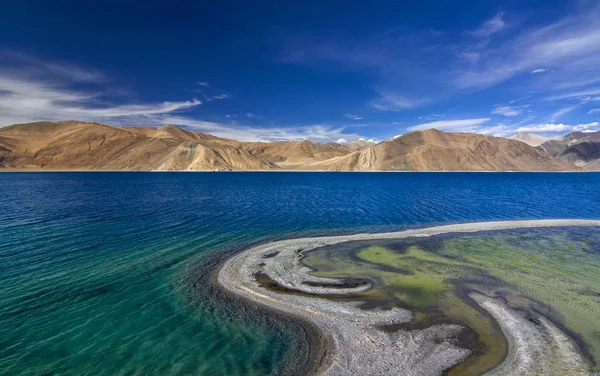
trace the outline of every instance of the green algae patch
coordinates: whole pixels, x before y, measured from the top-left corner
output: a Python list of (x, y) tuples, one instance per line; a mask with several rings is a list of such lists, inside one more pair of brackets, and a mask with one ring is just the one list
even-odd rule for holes
[(400, 254), (380, 246), (371, 246), (357, 253), (357, 257), (365, 261), (372, 263), (386, 265), (404, 271), (409, 270), (407, 274), (402, 273), (386, 272), (382, 273), (381, 276), (386, 284), (394, 286), (398, 289), (396, 296), (411, 306), (418, 307), (422, 307), (435, 304), (438, 296), (448, 290), (448, 285), (444, 284), (445, 275), (436, 271), (428, 262), (428, 254), (415, 246), (409, 248), (406, 253)]
[(501, 362), (507, 350), (506, 342), (496, 322), (467, 296), (470, 291), (478, 291), (490, 296), (501, 296), (514, 308), (543, 314), (566, 330), (594, 363), (596, 371), (600, 357), (600, 272), (600, 246), (600, 234), (599, 230), (531, 229), (461, 235), (449, 235), (424, 239), (360, 242), (323, 248), (310, 253), (302, 261), (314, 270), (313, 274), (325, 277), (351, 277), (369, 279), (373, 284), (373, 290), (353, 296), (366, 301), (365, 306), (399, 306), (413, 310), (416, 319), (412, 327), (426, 326), (439, 322), (458, 322), (468, 328), (463, 339), (473, 352), (465, 361), (449, 371), (448, 375), (474, 375), (483, 373)]

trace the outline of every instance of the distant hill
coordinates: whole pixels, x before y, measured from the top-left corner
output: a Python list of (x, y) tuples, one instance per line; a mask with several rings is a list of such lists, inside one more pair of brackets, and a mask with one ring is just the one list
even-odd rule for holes
[(503, 138), (467, 133), (448, 133), (432, 129), (431, 130), (412, 132), (351, 154), (323, 162), (317, 165), (323, 169), (364, 171), (375, 170), (453, 171), (546, 171), (569, 170), (573, 168), (522, 142)]
[(589, 170), (600, 170), (600, 152), (599, 148), (600, 142), (600, 131), (596, 132), (574, 132), (566, 135), (556, 140), (550, 140), (537, 147), (550, 155), (575, 166), (582, 167)]
[(243, 142), (222, 138), (169, 125), (158, 128), (148, 127), (113, 127), (97, 123), (73, 121), (19, 124), (0, 129), (0, 168), (84, 170), (275, 170), (279, 169), (300, 170), (338, 170), (351, 171), (396, 170), (437, 171), (443, 170), (466, 171), (539, 171), (576, 170), (577, 166), (555, 158), (520, 141), (467, 133), (447, 133), (436, 130), (414, 132), (377, 144), (363, 140), (345, 144), (302, 141), (272, 142)]
[(371, 141), (363, 139), (358, 139), (358, 140), (351, 142), (348, 143), (344, 145), (347, 148), (352, 151), (360, 150), (377, 144), (373, 141)]
[(518, 140), (532, 146), (536, 147), (551, 139), (550, 138), (544, 137), (535, 133), (529, 132), (518, 132), (508, 137), (509, 139), (513, 139)]

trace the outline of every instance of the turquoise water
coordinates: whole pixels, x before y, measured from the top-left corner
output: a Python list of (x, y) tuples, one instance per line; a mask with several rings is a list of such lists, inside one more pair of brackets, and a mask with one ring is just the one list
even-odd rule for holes
[(216, 257), (247, 242), (294, 233), (394, 229), (460, 221), (545, 218), (599, 218), (600, 209), (600, 174), (483, 173), (57, 173), (1, 173), (0, 182), (0, 375), (157, 374), (259, 375), (280, 372), (302, 352), (304, 345), (299, 327), (230, 304), (211, 289), (207, 280)]

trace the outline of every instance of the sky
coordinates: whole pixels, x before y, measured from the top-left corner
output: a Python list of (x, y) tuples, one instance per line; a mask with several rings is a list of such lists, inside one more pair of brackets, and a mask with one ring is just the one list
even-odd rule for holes
[(291, 1), (144, 1), (89, 1), (33, 0), (4, 2), (0, 16), (0, 126), (36, 121), (83, 120), (119, 126), (172, 124), (222, 137), (248, 141), (309, 140), (321, 142), (389, 139), (407, 132), (432, 128), (455, 132), (472, 132), (505, 137), (517, 132), (534, 132), (548, 136), (600, 129), (600, 2), (540, 0), (496, 1), (425, 0), (417, 1)]

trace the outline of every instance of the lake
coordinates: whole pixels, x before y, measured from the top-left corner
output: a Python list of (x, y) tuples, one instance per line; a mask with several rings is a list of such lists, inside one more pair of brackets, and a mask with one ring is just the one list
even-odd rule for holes
[(302, 173), (270, 172), (234, 173), (0, 173), (0, 375), (27, 375), (60, 374), (71, 375), (156, 374), (262, 375), (280, 372), (295, 362), (304, 345), (300, 327), (279, 318), (253, 314), (217, 295), (205, 277), (218, 266), (219, 257), (253, 242), (292, 236), (396, 230), (401, 228), (470, 221), (560, 218), (600, 218), (600, 174), (590, 173)]

